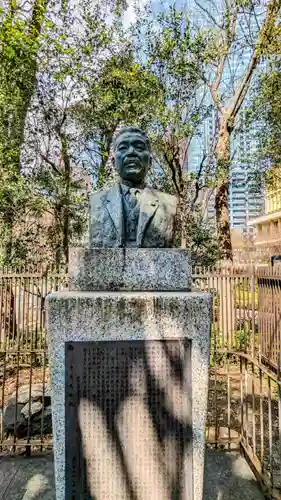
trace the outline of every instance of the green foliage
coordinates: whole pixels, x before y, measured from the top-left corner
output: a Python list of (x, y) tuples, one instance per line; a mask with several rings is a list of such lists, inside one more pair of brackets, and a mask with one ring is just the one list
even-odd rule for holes
[(134, 61), (130, 46), (126, 46), (124, 50), (106, 60), (101, 68), (98, 80), (89, 81), (90, 89), (87, 100), (74, 108), (73, 116), (82, 128), (84, 144), (94, 152), (92, 167), (92, 172), (94, 180), (98, 187), (102, 187), (107, 180), (108, 173), (106, 167), (110, 158), (113, 138), (115, 131), (120, 124), (132, 124), (137, 125), (145, 129), (150, 122), (155, 118), (155, 111), (161, 101), (162, 87), (157, 77), (141, 65)]
[(280, 105), (281, 99), (281, 66), (278, 64), (271, 68), (269, 72), (261, 76), (256, 89), (256, 94), (253, 100), (253, 105), (248, 116), (251, 126), (255, 121), (258, 125), (258, 130), (257, 134), (258, 146), (257, 158), (263, 165), (280, 166), (281, 162), (281, 109)]
[(189, 241), (188, 246), (191, 250), (191, 258), (194, 265), (205, 266), (213, 266), (220, 260), (221, 256), (217, 238), (216, 236), (214, 224), (210, 221), (203, 217), (201, 213), (198, 213), (196, 217), (195, 213), (189, 223), (186, 233)]
[[(217, 126), (212, 154), (214, 158), (215, 173), (212, 180), (216, 188), (215, 203), (217, 232), (223, 258), (227, 260), (232, 260), (231, 236), (229, 224), (228, 187), (230, 179), (231, 161), (231, 139), (239, 124), (238, 118), (243, 107), (262, 57), (273, 50), (276, 33), (280, 17), (281, 1), (269, 0), (264, 6), (247, 0), (231, 0), (222, 3), (220, 11), (213, 13), (211, 2), (197, 3), (202, 15), (210, 26), (207, 30), (209, 41), (206, 47), (200, 70), (202, 82), (210, 94), (217, 116)], [(248, 61), (245, 65), (245, 57)]]
[[(85, 227), (87, 200), (86, 178), (90, 176), (95, 186), (100, 187), (107, 183), (112, 151), (113, 135), (120, 126), (134, 124), (143, 127), (148, 131), (155, 154), (155, 171), (150, 174), (153, 185), (178, 196), (181, 208), (180, 243), (190, 247), (197, 264), (212, 265), (219, 257), (215, 230), (203, 217), (198, 201), (200, 191), (213, 185), (221, 175), (219, 167), (216, 176), (210, 176), (211, 165), (207, 156), (198, 167), (199, 172), (193, 176), (186, 173), (189, 146), (192, 138), (199, 134), (199, 126), (212, 110), (205, 102), (206, 69), (213, 71), (223, 53), (232, 43), (233, 16), (247, 7), (244, 3), (231, 1), (225, 15), (224, 40), (216, 25), (212, 29), (194, 30), (186, 13), (173, 6), (154, 20), (148, 4), (146, 11), (129, 31), (123, 30), (121, 17), (126, 3), (112, 1), (108, 8), (98, 3), (94, 5), (90, 0), (78, 2), (79, 17), (71, 4), (66, 3), (56, 17), (46, 13), (47, 0), (34, 0), (29, 16), (23, 16), (18, 2), (10, 2), (11, 10), (1, 12), (0, 55), (0, 106), (2, 117), (0, 135), (0, 213), (2, 217), (1, 239), (7, 257), (11, 260), (31, 257), (33, 244), (45, 246), (49, 257), (58, 261), (67, 260), (68, 246), (81, 237)], [(228, 171), (229, 165), (223, 157), (219, 163)], [(46, 224), (42, 219), (43, 213), (49, 218)]]
[(1, 216), (0, 229), (2, 253), (2, 257), (6, 263), (17, 260), (22, 251), (22, 246), (18, 238), (17, 230), (26, 212), (33, 213), (40, 211), (40, 203), (35, 207), (33, 194), (21, 172), (20, 155), (24, 134), (25, 119), (31, 96), (35, 86), (36, 63), (39, 46), (40, 29), (43, 22), (46, 2), (42, 0), (35, 0), (31, 10), (31, 17), (26, 16), (22, 11), (17, 1), (9, 2), (6, 11), (2, 10), (0, 17), (0, 162), (0, 212)]
[[(81, 97), (89, 99), (89, 87), (96, 82), (105, 52), (111, 44), (112, 28), (106, 24), (106, 12), (86, 0), (80, 9), (81, 19), (77, 20), (75, 11), (70, 5), (56, 18), (46, 16), (40, 40), (40, 51), (36, 50), (37, 75), (33, 98), (29, 102), (29, 112), (25, 119), (25, 136), (21, 140), (22, 152), (21, 156), (24, 167), (24, 183), (37, 211), (28, 212), (28, 232), (25, 227), (26, 220), (21, 221), (17, 243), (18, 254), (26, 260), (39, 257), (57, 264), (67, 263), (69, 244), (78, 244), (86, 228), (88, 196), (86, 184), (89, 173), (85, 168), (80, 154), (83, 147), (83, 134), (74, 114), (73, 102), (81, 102)], [(15, 238), (15, 222), (13, 220), (12, 237), (12, 245), (9, 249), (10, 258), (14, 261)], [(82, 18), (83, 30), (75, 30)], [(34, 254), (34, 241), (38, 250)], [(24, 216), (27, 211), (25, 204)]]
[[(167, 163), (171, 165), (173, 157), (179, 154), (181, 141), (186, 141), (195, 134), (199, 124), (209, 111), (198, 95), (200, 83), (200, 67), (202, 63), (201, 56), (207, 41), (201, 32), (192, 33), (188, 16), (183, 12), (178, 10), (173, 6), (165, 13), (159, 15), (152, 25), (149, 12), (147, 18), (141, 18), (138, 32), (139, 42), (138, 50), (141, 46), (141, 57), (145, 58), (147, 68), (162, 84), (163, 99), (155, 110), (154, 121), (152, 125), (151, 135), (154, 145), (162, 163)], [(173, 138), (174, 145), (170, 144)]]
[[(146, 16), (142, 16), (135, 30), (135, 48), (136, 56), (145, 66), (161, 83), (161, 97), (153, 108), (154, 116), (148, 125), (148, 129), (154, 154), (154, 169), (151, 173), (151, 180), (154, 186), (177, 196), (179, 200), (180, 210), (178, 244), (192, 248), (194, 259), (199, 263), (206, 261), (209, 254), (212, 264), (217, 258), (217, 253), (215, 249), (215, 236), (208, 224), (201, 215), (201, 209), (196, 206), (199, 194), (204, 184), (203, 177), (203, 170), (207, 165), (207, 161), (198, 166), (198, 173), (193, 176), (187, 173), (188, 163), (188, 150), (191, 140), (199, 133), (199, 127), (211, 111), (211, 107), (204, 104), (204, 93), (201, 88), (201, 68), (205, 60), (209, 37), (207, 32), (199, 31), (193, 32), (186, 12), (178, 10), (175, 6), (171, 6), (165, 13), (160, 14), (151, 22), (152, 14), (148, 9)], [(202, 252), (198, 251), (201, 244)]]

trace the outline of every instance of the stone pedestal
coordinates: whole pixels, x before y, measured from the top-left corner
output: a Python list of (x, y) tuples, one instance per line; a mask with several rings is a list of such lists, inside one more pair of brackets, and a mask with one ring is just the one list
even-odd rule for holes
[[(170, 500), (174, 497), (186, 500), (202, 500), (208, 382), (211, 300), (209, 294), (183, 291), (122, 291), (71, 291), (52, 293), (47, 300), (49, 347), (52, 383), (52, 400), (56, 490), (56, 500), (80, 499), (111, 500)], [(85, 479), (83, 486), (80, 479), (81, 472)]]
[(191, 291), (191, 275), (190, 252), (184, 249), (170, 248), (165, 249), (153, 248), (93, 248), (89, 249), (83, 248), (71, 248), (69, 258), (69, 290), (88, 291), (102, 290), (115, 291), (122, 290), (131, 291), (135, 290), (142, 291), (146, 290)]

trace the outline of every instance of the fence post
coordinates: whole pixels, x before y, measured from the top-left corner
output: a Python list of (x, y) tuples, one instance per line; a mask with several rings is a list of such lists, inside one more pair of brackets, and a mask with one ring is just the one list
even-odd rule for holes
[(252, 356), (254, 359), (255, 355), (255, 309), (255, 286), (256, 282), (255, 275), (255, 269), (253, 265), (251, 276), (251, 286), (252, 306)]

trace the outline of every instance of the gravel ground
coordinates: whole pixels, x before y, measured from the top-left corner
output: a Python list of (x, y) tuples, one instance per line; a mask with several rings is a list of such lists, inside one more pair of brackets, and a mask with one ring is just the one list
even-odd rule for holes
[[(33, 456), (30, 458), (20, 456), (14, 457), (0, 457), (0, 500), (55, 500), (53, 465), (53, 458), (51, 453), (45, 455)], [(220, 452), (212, 450), (207, 450), (205, 477), (205, 489), (204, 500), (263, 500), (264, 498), (258, 487), (255, 479), (245, 460), (240, 456), (238, 452)]]

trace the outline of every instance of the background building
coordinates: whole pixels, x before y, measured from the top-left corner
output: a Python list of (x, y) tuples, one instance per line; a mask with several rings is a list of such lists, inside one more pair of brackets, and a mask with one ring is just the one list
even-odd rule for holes
[(258, 217), (248, 220), (248, 226), (255, 227), (255, 235), (254, 244), (257, 252), (264, 255), (264, 257), (270, 258), (272, 256), (281, 254), (281, 169), (280, 167), (269, 170), (266, 185), (264, 214)]
[[(231, 151), (232, 165), (230, 177), (229, 194), (229, 201), (230, 223), (232, 229), (239, 230), (243, 233), (253, 232), (249, 221), (260, 214), (263, 210), (264, 204), (264, 197), (262, 191), (258, 192), (254, 187), (248, 165), (249, 152), (253, 152), (255, 148), (254, 130), (249, 131), (243, 125), (244, 115), (243, 109), (239, 116), (240, 122), (240, 132), (237, 132), (231, 143)], [(202, 155), (210, 152), (213, 144), (213, 140), (216, 128), (216, 117), (214, 111), (205, 121), (201, 126), (196, 137), (192, 140), (188, 157), (188, 170), (192, 172), (197, 172), (202, 159)], [(222, 88), (226, 95), (231, 99), (233, 85), (241, 78), (244, 73), (249, 61), (251, 53), (250, 49), (245, 49), (241, 53), (231, 55), (223, 73)], [(208, 27), (208, 17), (198, 6), (195, 0), (188, 0), (187, 4), (191, 21), (196, 25), (200, 27)], [(214, 205), (214, 193), (205, 193), (206, 216), (212, 218), (215, 216)], [(210, 4), (213, 8), (211, 13), (218, 21), (224, 8), (221, 0), (216, 0)], [(249, 29), (249, 25), (244, 27), (241, 21), (238, 29)], [(211, 98), (207, 95), (206, 102), (207, 105), (211, 104)], [(253, 32), (256, 25), (255, 19), (253, 19)], [(202, 4), (206, 10), (207, 7), (202, 0)]]

